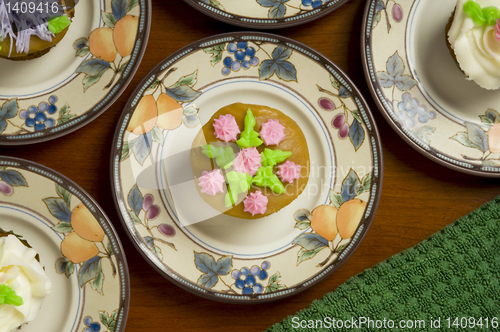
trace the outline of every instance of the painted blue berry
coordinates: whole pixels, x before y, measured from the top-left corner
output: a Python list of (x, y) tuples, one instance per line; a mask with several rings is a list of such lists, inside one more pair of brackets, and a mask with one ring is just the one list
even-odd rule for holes
[(241, 275), (241, 271), (237, 270), (233, 270), (232, 273), (232, 277), (235, 279), (239, 279)]
[(314, 9), (319, 7), (323, 4), (321, 0), (317, 0), (312, 3), (312, 8)]
[(34, 113), (38, 112), (38, 108), (35, 106), (30, 106), (28, 109), (29, 113), (35, 114)]
[(254, 57), (251, 58), (250, 61), (249, 61), (252, 66), (254, 66), (258, 65), (259, 61), (259, 59), (258, 58), (254, 56)]
[(237, 43), (230, 43), (228, 46), (228, 52), (232, 53), (236, 52), (238, 48), (236, 44)]
[(54, 119), (51, 118), (47, 119), (44, 123), (44, 125), (47, 127), (45, 128), (50, 128), (54, 126), (55, 124), (55, 123)]
[(243, 289), (245, 286), (246, 285), (244, 281), (240, 279), (237, 279), (235, 283), (235, 286), (240, 289)]
[(251, 275), (255, 276), (259, 275), (261, 270), (260, 269), (258, 266), (255, 265), (251, 267), (250, 271)]
[(29, 111), (25, 110), (21, 110), (23, 111), (20, 111), (19, 116), (20, 114), (20, 118), (25, 119), (27, 119), (29, 116)]
[(29, 118), (25, 121), (26, 126), (30, 127), (34, 127), (36, 124), (36, 123), (35, 119)]
[(253, 289), (249, 287), (245, 287), (242, 291), (242, 294), (248, 295), (253, 294)]
[(235, 57), (237, 61), (243, 61), (245, 58), (245, 53), (243, 51), (239, 50), (240, 51), (235, 52)]
[(234, 61), (231, 65), (231, 69), (236, 72), (237, 71), (241, 68), (241, 63), (238, 61)]
[(38, 123), (40, 124), (35, 125), (35, 131), (40, 131), (45, 129), (45, 125), (42, 123)]
[(310, 6), (312, 4), (312, 0), (302, 0), (302, 5), (305, 6)]
[(222, 74), (226, 76), (230, 74), (231, 70), (229, 67), (223, 67), (222, 72)]
[(263, 290), (263, 286), (261, 284), (257, 284), (253, 286), (253, 289), (254, 293), (259, 294), (261, 294)]
[(260, 280), (264, 280), (267, 279), (268, 275), (268, 273), (264, 270), (262, 270), (259, 275), (260, 276), (258, 276)]
[(254, 276), (250, 275), (245, 278), (245, 281), (248, 286), (252, 286), (256, 284), (256, 281)]
[(42, 112), (37, 112), (35, 116), (35, 120), (38, 122), (44, 122), (47, 118), (47, 116)]
[(48, 101), (49, 101), (50, 104), (55, 104), (57, 101), (58, 100), (56, 96), (52, 95), (54, 96), (50, 96)]
[(48, 108), (47, 112), (50, 114), (54, 114), (57, 110), (57, 107), (54, 105), (50, 105)]
[(255, 54), (255, 49), (251, 47), (247, 47), (245, 50), (246, 55), (250, 57), (253, 57)]
[(270, 266), (270, 263), (268, 261), (264, 261), (261, 266), (263, 270), (267, 270)]
[(237, 43), (237, 47), (240, 49), (244, 49), (246, 48), (248, 43), (245, 41), (241, 41)]
[(247, 276), (249, 275), (249, 269), (245, 267), (244, 266), (241, 270), (242, 275)]
[(84, 323), (86, 326), (90, 326), (90, 325), (93, 321), (91, 317), (89, 316), (87, 316), (86, 318), (85, 316)]
[(233, 61), (233, 59), (232, 58), (228, 56), (229, 57), (225, 57), (223, 61), (224, 66), (226, 67), (230, 67), (230, 66)]
[(246, 60), (242, 62), (242, 65), (243, 69), (247, 69), (250, 68), (250, 62)]
[(92, 322), (94, 323), (91, 323), (89, 327), (91, 328), (93, 332), (99, 332), (101, 328), (100, 324), (96, 322)]
[(45, 102), (43, 102), (39, 104), (38, 108), (40, 112), (44, 112), (47, 111), (48, 107), (48, 104)]

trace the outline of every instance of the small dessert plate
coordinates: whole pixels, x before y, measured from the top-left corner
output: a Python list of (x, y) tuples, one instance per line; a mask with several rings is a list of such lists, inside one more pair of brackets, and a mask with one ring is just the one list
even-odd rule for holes
[(272, 29), (289, 27), (298, 25), (315, 20), (335, 10), (349, 0), (252, 0), (244, 1), (222, 0), (184, 0), (191, 6), (205, 14), (219, 20), (230, 24), (257, 29)]
[(0, 58), (2, 77), (0, 81), (0, 145), (30, 144), (56, 138), (74, 131), (90, 122), (107, 109), (120, 95), (128, 85), (138, 67), (144, 53), (149, 33), (151, 10), (150, 0), (87, 0), (78, 2), (75, 8), (75, 15), (67, 33), (61, 41), (45, 55), (28, 61), (16, 61)]
[[(149, 263), (168, 279), (180, 286), (203, 297), (226, 302), (263, 302), (283, 298), (297, 293), (327, 277), (351, 255), (365, 234), (374, 216), (381, 190), (382, 168), (381, 151), (377, 130), (365, 101), (350, 80), (331, 62), (311, 48), (281, 36), (254, 32), (243, 32), (218, 35), (195, 42), (167, 58), (150, 73), (134, 92), (124, 110), (116, 131), (111, 159), (112, 186), (116, 203), (126, 230), (137, 248)], [(238, 103), (263, 105), (279, 110), (298, 124), (306, 139), (310, 157), (309, 181), (303, 192), (291, 203), (279, 211), (259, 219), (242, 219), (222, 214), (212, 215), (213, 209), (199, 197), (193, 175), (184, 176), (186, 169), (191, 170), (190, 152), (193, 141), (203, 125), (222, 107)], [(168, 108), (160, 99), (165, 100), (168, 95), (173, 101)], [(191, 220), (188, 216), (205, 216), (206, 220)], [(188, 194), (175, 201), (174, 195), (179, 192)], [(171, 130), (164, 129), (166, 120)], [(161, 114), (176, 114), (165, 117)]]
[(406, 1), (394, 0), (370, 0), (366, 5), (362, 37), (364, 68), (371, 92), (383, 115), (400, 136), (414, 148), (428, 158), (454, 170), (475, 175), (490, 177), (500, 177), (500, 152), (489, 146), (499, 146), (491, 143), (500, 140), (498, 132), (500, 120), (500, 96), (498, 91), (489, 91), (468, 80), (456, 64), (446, 44), (446, 26), (456, 4), (454, 0), (441, 1), (419, 0)]
[(21, 327), (23, 332), (75, 332), (110, 331), (121, 332), (125, 330), (130, 298), (128, 268), (122, 246), (110, 221), (93, 199), (72, 181), (50, 169), (32, 162), (20, 159), (0, 156), (0, 212), (1, 228), (21, 236), (39, 253), (40, 261), (52, 283), (52, 291), (45, 299), (35, 320)]

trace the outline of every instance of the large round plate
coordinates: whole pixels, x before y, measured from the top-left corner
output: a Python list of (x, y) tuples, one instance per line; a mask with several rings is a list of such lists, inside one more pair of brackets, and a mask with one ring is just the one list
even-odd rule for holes
[[(351, 82), (335, 65), (312, 49), (286, 38), (270, 34), (248, 32), (217, 35), (194, 43), (180, 50), (160, 63), (145, 79), (131, 97), (121, 117), (115, 136), (112, 155), (112, 177), (115, 199), (126, 230), (140, 252), (161, 274), (187, 290), (212, 299), (231, 302), (258, 302), (274, 300), (295, 294), (329, 275), (344, 262), (359, 244), (373, 219), (381, 189), (382, 168), (381, 151), (376, 127), (365, 102)], [(203, 124), (220, 108), (236, 102), (265, 105), (282, 111), (299, 124), (307, 140), (311, 164), (309, 181), (303, 193), (293, 202), (278, 212), (261, 219), (249, 220), (221, 215), (193, 224), (208, 216), (211, 210), (199, 197), (194, 187), (189, 155), (191, 143)], [(178, 101), (184, 108), (183, 118), (170, 125), (176, 130), (161, 130), (151, 116), (145, 114), (151, 107), (136, 108), (143, 100), (157, 99), (164, 92)], [(350, 224), (353, 232), (327, 240), (311, 228), (311, 211), (321, 205), (334, 206), (325, 209), (332, 214), (324, 221), (333, 229)], [(224, 64), (226, 58), (234, 59), (237, 47), (249, 54), (243, 61), (250, 61), (249, 69), (230, 70)], [(343, 209), (354, 203), (363, 207), (359, 211), (359, 220), (344, 218), (336, 224), (334, 210)], [(339, 131), (332, 126), (332, 119), (340, 113), (346, 114), (350, 134), (344, 139), (339, 139)], [(146, 119), (144, 134), (136, 135), (127, 130), (131, 117)], [(242, 282), (246, 284), (245, 291), (252, 294), (242, 294)], [(177, 196), (185, 188), (187, 197)], [(256, 278), (245, 276), (249, 270)]]
[(188, 4), (207, 15), (224, 22), (240, 26), (258, 29), (268, 29), (283, 28), (298, 25), (315, 20), (335, 10), (349, 0), (253, 0), (243, 1), (221, 0), (185, 0)]
[[(49, 168), (21, 159), (0, 156), (0, 212), (1, 228), (23, 236), (39, 254), (40, 260), (53, 286), (52, 292), (46, 297), (39, 313), (34, 321), (22, 327), (23, 332), (83, 332), (97, 331), (98, 325), (101, 331), (107, 330), (121, 332), (125, 330), (130, 298), (128, 269), (122, 246), (110, 221), (93, 199), (73, 182)], [(93, 229), (95, 235), (94, 242), (84, 240), (80, 237), (89, 238), (85, 229)], [(78, 232), (72, 230), (73, 222), (79, 223)], [(65, 251), (66, 257), (61, 253), (61, 245), (64, 240)], [(91, 213), (82, 216), (81, 212), (86, 210)], [(75, 211), (80, 216), (74, 218)]]
[[(150, 0), (81, 0), (76, 7), (75, 16), (66, 36), (47, 54), (39, 58), (27, 61), (15, 61), (0, 59), (2, 78), (0, 82), (0, 145), (29, 144), (56, 138), (74, 131), (90, 122), (107, 109), (123, 92), (131, 80), (142, 58), (148, 40), (151, 14)], [(118, 47), (107, 42), (101, 43), (103, 36), (108, 35), (107, 29), (119, 30), (115, 35), (126, 35), (126, 39), (118, 39), (114, 42)], [(128, 55), (128, 49), (133, 45), (132, 53)], [(94, 33), (90, 44), (89, 39), (90, 33)], [(117, 52), (117, 47), (124, 55)]]
[(468, 80), (455, 63), (446, 44), (445, 27), (456, 4), (455, 0), (439, 1), (422, 0), (402, 1), (371, 0), (366, 5), (362, 40), (364, 55), (365, 72), (373, 96), (384, 116), (400, 136), (418, 151), (433, 160), (452, 169), (476, 175), (492, 177), (500, 177), (499, 154), (489, 151), (489, 139), (495, 139), (488, 134), (489, 128), (500, 121), (499, 107), (500, 97), (497, 91), (489, 91), (481, 88), (473, 82)]

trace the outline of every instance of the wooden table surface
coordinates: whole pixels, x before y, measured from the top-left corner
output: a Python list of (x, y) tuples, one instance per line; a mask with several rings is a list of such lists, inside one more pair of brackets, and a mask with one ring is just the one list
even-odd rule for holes
[(156, 64), (176, 50), (199, 39), (228, 31), (239, 31), (244, 29), (219, 22), (200, 13), (180, 0), (153, 0), (153, 17), (148, 47), (141, 64), (130, 85), (123, 94), (104, 114), (78, 131), (52, 141), (22, 147), (0, 147), (1, 154), (27, 159), (47, 166), (70, 178), (86, 190), (103, 208), (116, 228), (124, 246), (130, 269), (131, 285), (131, 300), (126, 332), (185, 331), (253, 331), (262, 330), (307, 306), (314, 300), (333, 290), (350, 277), (423, 240), (438, 230), (497, 196), (500, 192), (500, 180), (475, 177), (450, 170), (431, 161), (408, 146), (385, 121), (372, 99), (363, 73), (360, 44), (361, 29), (365, 0), (351, 0), (337, 10), (318, 20), (298, 27), (270, 31), (299, 41), (317, 50), (338, 65), (353, 81), (367, 100), (377, 123), (383, 147), (384, 173), (382, 196), (374, 221), (365, 238), (352, 256), (338, 271), (317, 285), (293, 297), (273, 303), (253, 305), (232, 305), (204, 299), (185, 291), (165, 279), (150, 266), (135, 249), (121, 225), (112, 198), (109, 174), (109, 159), (114, 131), (119, 117), (128, 97), (140, 82)]

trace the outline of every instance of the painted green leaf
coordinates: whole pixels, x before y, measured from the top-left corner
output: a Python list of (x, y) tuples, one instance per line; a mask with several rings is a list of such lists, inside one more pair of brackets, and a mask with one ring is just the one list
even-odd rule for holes
[(72, 231), (73, 230), (70, 222), (59, 222), (58, 224), (52, 227), (52, 229), (59, 233), (68, 233)]
[(338, 209), (344, 202), (341, 194), (337, 193), (332, 190), (331, 189), (330, 196), (330, 200), (332, 204), (333, 205)]
[(226, 43), (222, 43), (222, 44), (217, 45), (206, 48), (203, 49), (204, 53), (211, 54), (211, 62), (212, 66), (214, 66), (219, 62), (222, 60), (222, 55), (225, 48)]
[(312, 250), (307, 250), (303, 248), (300, 249), (297, 258), (297, 265), (306, 260), (308, 260), (314, 257), (317, 253), (326, 248), (326, 247), (323, 246)]
[(286, 285), (280, 284), (281, 280), (281, 276), (279, 272), (276, 272), (274, 275), (269, 278), (267, 287), (265, 288), (264, 293), (269, 293), (281, 290), (287, 288)]

